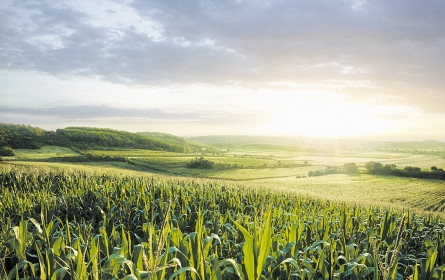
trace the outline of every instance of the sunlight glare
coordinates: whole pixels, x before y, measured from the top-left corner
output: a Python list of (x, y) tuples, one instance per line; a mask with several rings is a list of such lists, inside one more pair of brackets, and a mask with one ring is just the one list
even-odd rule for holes
[(308, 100), (304, 102), (295, 103), (281, 106), (275, 113), (273, 118), (268, 125), (268, 130), (272, 133), (283, 135), (300, 135), (312, 137), (334, 138), (337, 137), (354, 137), (380, 134), (388, 131), (390, 125), (386, 121), (377, 117), (375, 110), (372, 106), (355, 105), (337, 102), (331, 100), (328, 102), (320, 100)]

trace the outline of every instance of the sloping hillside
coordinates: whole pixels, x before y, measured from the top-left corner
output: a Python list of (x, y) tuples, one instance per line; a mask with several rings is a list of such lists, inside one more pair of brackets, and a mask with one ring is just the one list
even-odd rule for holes
[(139, 132), (136, 134), (142, 135), (161, 140), (174, 144), (185, 147), (187, 151), (201, 151), (206, 148), (207, 148), (207, 144), (199, 143), (194, 141), (190, 141), (182, 137), (176, 136), (171, 134), (155, 132)]
[(154, 150), (159, 150), (177, 152), (185, 152), (187, 147), (177, 142), (171, 142), (169, 141), (134, 133), (104, 128), (78, 127), (69, 127), (62, 129), (58, 129), (55, 131), (47, 131), (43, 129), (26, 125), (4, 124), (0, 124), (0, 147), (5, 146), (13, 148), (27, 148), (32, 149), (41, 147), (45, 145), (51, 145), (67, 147), (74, 147), (82, 149), (104, 147), (131, 148)]

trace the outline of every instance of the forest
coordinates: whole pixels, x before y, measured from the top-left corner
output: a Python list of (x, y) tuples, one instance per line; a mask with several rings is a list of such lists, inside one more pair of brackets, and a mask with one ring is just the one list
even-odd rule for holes
[(0, 122), (0, 147), (9, 147), (15, 149), (36, 149), (46, 145), (50, 145), (66, 147), (74, 147), (80, 149), (87, 149), (105, 147), (144, 149), (177, 152), (185, 152), (198, 147), (189, 145), (186, 141), (181, 145), (141, 134), (102, 128), (74, 127), (69, 127), (62, 129), (58, 129), (55, 131), (47, 131), (43, 129), (26, 125), (4, 124)]

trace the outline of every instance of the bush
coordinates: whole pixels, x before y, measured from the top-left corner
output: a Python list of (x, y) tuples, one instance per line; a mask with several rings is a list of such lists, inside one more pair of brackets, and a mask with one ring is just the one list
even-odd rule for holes
[(16, 155), (15, 150), (9, 147), (3, 147), (1, 148), (0, 149), (0, 156), (14, 156)]
[(438, 168), (435, 166), (431, 166), (430, 171), (426, 170), (424, 172), (421, 168), (417, 167), (407, 166), (402, 169), (397, 168), (395, 164), (386, 164), (384, 165), (380, 163), (371, 161), (365, 164), (369, 174), (384, 175), (388, 175), (404, 177), (420, 178), (429, 179), (434, 179), (445, 180), (445, 172), (442, 168)]
[(344, 170), (346, 174), (358, 174), (360, 173), (355, 163), (353, 162), (349, 163), (344, 164)]
[(344, 170), (338, 167), (334, 167), (330, 166), (323, 170), (319, 170), (311, 171), (308, 173), (308, 177), (313, 177), (325, 175), (334, 174), (340, 174), (344, 173)]
[(212, 169), (214, 166), (214, 162), (212, 162), (201, 157), (200, 159), (196, 158), (187, 163), (186, 166), (188, 168), (207, 169)]
[(360, 173), (355, 163), (351, 162), (352, 163), (347, 163), (343, 165), (343, 167), (330, 166), (323, 170), (319, 170), (311, 171), (308, 173), (308, 177), (313, 177), (331, 174), (360, 174)]

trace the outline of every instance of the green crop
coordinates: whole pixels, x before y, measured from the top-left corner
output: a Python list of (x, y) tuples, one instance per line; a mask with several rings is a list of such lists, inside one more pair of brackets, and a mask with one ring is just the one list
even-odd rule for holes
[(0, 279), (182, 279), (207, 280), (234, 279), (250, 280), (275, 279), (444, 279), (445, 267), (445, 226), (439, 217), (419, 216), (414, 213), (351, 205), (296, 196), (288, 193), (255, 190), (251, 188), (227, 186), (221, 183), (163, 178), (133, 177), (71, 173), (35, 172), (12, 170), (0, 172)]

